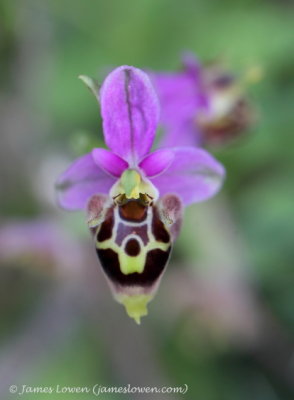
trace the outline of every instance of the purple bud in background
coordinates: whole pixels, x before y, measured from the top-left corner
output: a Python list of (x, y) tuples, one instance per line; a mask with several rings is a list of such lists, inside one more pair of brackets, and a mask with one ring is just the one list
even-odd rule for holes
[[(203, 67), (190, 52), (183, 57), (183, 68), (180, 72), (168, 73), (149, 72), (150, 76), (158, 94), (161, 107), (161, 114), (160, 123), (164, 129), (164, 134), (160, 144), (161, 147), (193, 145), (191, 146), (222, 145), (237, 137), (248, 129), (254, 120), (254, 114), (251, 106), (245, 94), (244, 82), (236, 78), (222, 67), (220, 63), (213, 63)], [(250, 80), (254, 80), (254, 77), (250, 76)]]

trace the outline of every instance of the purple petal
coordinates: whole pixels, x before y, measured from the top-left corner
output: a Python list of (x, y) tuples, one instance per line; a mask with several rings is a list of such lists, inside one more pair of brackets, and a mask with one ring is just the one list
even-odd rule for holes
[(139, 166), (145, 173), (148, 177), (153, 177), (159, 174), (160, 174), (169, 167), (174, 158), (174, 152), (170, 150), (166, 149), (162, 149), (154, 152), (145, 157), (140, 163)]
[(197, 89), (196, 81), (193, 76), (191, 76), (185, 72), (179, 73), (149, 73), (151, 79), (159, 98), (161, 108), (160, 123), (166, 126), (170, 127), (181, 124), (188, 119), (195, 115), (195, 111), (198, 104)]
[(133, 67), (127, 66), (123, 66), (116, 69), (108, 75), (101, 89), (101, 110), (105, 140), (106, 144), (112, 151), (131, 163), (131, 166), (136, 166), (136, 161), (148, 153), (153, 143), (159, 115), (159, 110), (158, 99), (149, 79), (147, 75), (142, 71)]
[(220, 188), (224, 179), (225, 171), (222, 165), (206, 151), (201, 149), (189, 147), (173, 148), (175, 156), (173, 161), (168, 169), (159, 176), (151, 179), (152, 183), (158, 188), (161, 196), (168, 193), (173, 193), (177, 195), (181, 198), (185, 205), (205, 200), (216, 194)]
[(207, 109), (207, 100), (203, 92), (201, 76), (201, 70), (199, 64), (190, 58), (185, 60), (185, 70), (177, 73), (148, 73), (159, 97), (161, 109), (160, 124), (164, 127), (165, 131), (162, 139), (160, 143), (160, 147), (166, 147), (196, 145), (200, 145), (200, 135), (196, 123), (196, 116), (200, 109)]
[(188, 146), (193, 146), (200, 147), (202, 144), (202, 135), (197, 126), (196, 127), (196, 122), (192, 119), (188, 119), (180, 123), (175, 125), (171, 127), (167, 127), (164, 134), (159, 143), (159, 147), (167, 147)]
[(198, 81), (200, 81), (202, 72), (202, 67), (200, 63), (195, 56), (193, 52), (188, 51), (188, 52), (183, 53), (181, 58), (182, 60), (182, 64), (186, 72), (190, 74), (192, 76)]
[(96, 148), (92, 150), (92, 156), (95, 163), (102, 169), (111, 175), (115, 177), (120, 177), (123, 171), (127, 168), (128, 168), (128, 163), (123, 159), (117, 155), (107, 150), (99, 148)]
[(104, 194), (108, 194), (111, 187), (115, 183), (116, 179), (106, 174), (100, 167), (96, 165), (90, 152), (75, 161), (59, 178), (56, 183), (57, 194), (58, 196), (58, 201), (61, 207), (71, 210), (82, 209), (86, 207), (88, 199), (94, 194), (100, 193)]

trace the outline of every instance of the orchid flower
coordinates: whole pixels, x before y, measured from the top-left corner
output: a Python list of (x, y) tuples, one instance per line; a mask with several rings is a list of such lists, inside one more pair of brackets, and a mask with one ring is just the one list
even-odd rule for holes
[[(183, 59), (183, 70), (175, 73), (149, 73), (160, 100), (161, 108), (161, 118), (160, 123), (166, 131), (161, 143), (162, 147), (185, 145), (199, 146), (221, 144), (226, 143), (248, 128), (253, 120), (253, 111), (244, 94), (243, 83), (216, 63), (203, 67), (189, 52)], [(254, 81), (255, 77), (248, 74), (246, 79)]]
[(151, 152), (159, 119), (159, 102), (148, 75), (135, 67), (121, 66), (110, 73), (106, 78), (99, 92), (88, 77), (83, 79), (97, 96), (100, 102), (105, 142), (109, 149), (96, 148), (78, 159), (60, 176), (57, 182), (58, 201), (61, 207), (71, 210), (87, 209), (88, 225), (93, 234), (99, 259), (106, 277), (116, 300), (124, 305), (129, 316), (133, 318), (139, 323), (141, 317), (147, 314), (146, 304), (153, 298), (169, 258), (172, 244), (179, 233), (183, 206), (206, 200), (216, 194), (220, 188), (224, 177), (224, 167), (205, 150), (191, 147), (177, 147), (161, 149)]

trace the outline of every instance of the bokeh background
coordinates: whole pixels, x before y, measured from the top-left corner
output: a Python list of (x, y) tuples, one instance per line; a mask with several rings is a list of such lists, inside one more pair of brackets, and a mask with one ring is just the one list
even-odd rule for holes
[[(0, 248), (0, 398), (9, 399), (18, 396), (9, 393), (9, 385), (47, 386), (91, 386), (97, 383), (109, 386), (180, 386), (187, 384), (189, 388), (185, 398), (193, 400), (289, 400), (294, 398), (294, 214), (293, 210), (294, 122), (294, 56), (293, 3), (285, 0), (123, 0), (47, 0), (0, 0), (0, 201), (1, 213)], [(99, 267), (83, 213), (68, 213), (56, 207), (53, 184), (58, 174), (77, 156), (103, 143), (99, 111), (96, 101), (77, 78), (78, 74), (87, 74), (101, 80), (109, 69), (124, 64), (159, 70), (173, 70), (179, 67), (181, 52), (190, 49), (204, 62), (218, 58), (225, 60), (230, 69), (240, 75), (256, 65), (262, 72), (262, 80), (247, 88), (258, 117), (255, 125), (236, 142), (213, 152), (227, 168), (227, 178), (223, 191), (208, 203), (191, 206), (187, 211), (182, 233), (175, 247), (172, 259), (157, 296), (149, 307), (149, 316), (138, 326), (126, 316), (122, 306), (114, 302)], [(107, 394), (99, 397), (104, 399), (181, 398), (181, 395), (131, 395)], [(56, 395), (26, 393), (25, 399), (71, 398), (90, 399), (92, 395)]]

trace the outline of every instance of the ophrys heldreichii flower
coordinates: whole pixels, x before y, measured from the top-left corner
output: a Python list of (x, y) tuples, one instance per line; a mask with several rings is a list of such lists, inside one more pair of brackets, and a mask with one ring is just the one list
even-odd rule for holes
[(59, 204), (66, 209), (87, 209), (88, 225), (93, 234), (98, 257), (115, 298), (126, 307), (127, 314), (139, 323), (141, 317), (147, 314), (147, 303), (153, 298), (170, 256), (171, 247), (179, 232), (183, 206), (208, 199), (218, 191), (222, 183), (225, 169), (205, 150), (189, 147), (176, 147), (162, 149), (150, 152), (154, 140), (160, 112), (158, 98), (147, 75), (139, 69), (128, 66), (121, 66), (113, 71), (106, 77), (99, 94), (105, 142), (110, 150), (95, 148), (89, 153), (76, 160), (58, 179), (57, 186)]

